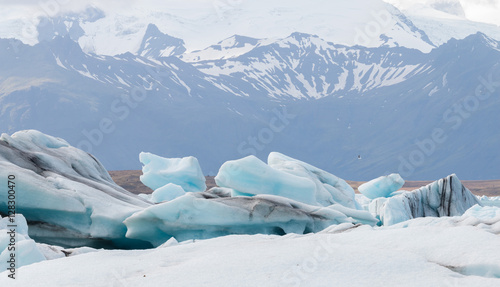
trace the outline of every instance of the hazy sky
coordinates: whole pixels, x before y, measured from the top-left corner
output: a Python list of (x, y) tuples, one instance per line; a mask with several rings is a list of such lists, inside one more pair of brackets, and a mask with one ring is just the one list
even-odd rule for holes
[[(130, 10), (131, 7), (147, 7), (151, 9), (162, 9), (170, 7), (181, 8), (186, 8), (194, 5), (200, 8), (204, 6), (208, 8), (212, 7), (216, 2), (239, 3), (253, 0), (17, 0), (13, 1), (9, 0), (0, 0), (0, 15), (3, 19), (10, 18), (31, 18), (35, 15), (42, 13), (50, 13), (62, 11), (73, 11), (80, 10), (91, 4), (100, 8), (106, 11), (111, 11)], [(402, 3), (403, 7), (409, 4), (419, 3), (459, 1), (463, 6), (467, 18), (476, 21), (492, 23), (500, 26), (500, 0), (386, 0), (387, 2), (396, 3)], [(272, 4), (272, 0), (268, 1)]]

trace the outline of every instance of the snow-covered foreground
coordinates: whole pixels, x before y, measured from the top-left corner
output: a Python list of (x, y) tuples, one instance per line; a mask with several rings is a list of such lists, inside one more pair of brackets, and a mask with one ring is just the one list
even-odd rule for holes
[(174, 243), (169, 246), (146, 250), (125, 251), (121, 250), (102, 251), (37, 263), (21, 268), (15, 281), (5, 277), (6, 272), (0, 274), (0, 286), (218, 286), (500, 286), (500, 243), (499, 236), (477, 227), (469, 226), (429, 226), (422, 220), (406, 228), (398, 227), (375, 228), (364, 225), (355, 227), (345, 223), (316, 234), (275, 236), (267, 235), (234, 235), (192, 242)]

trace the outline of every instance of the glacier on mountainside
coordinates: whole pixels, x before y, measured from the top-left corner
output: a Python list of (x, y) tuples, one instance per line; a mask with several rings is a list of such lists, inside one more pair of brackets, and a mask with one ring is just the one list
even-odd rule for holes
[[(500, 6), (494, 7), (494, 1), (489, 1), (492, 5), (488, 8), (482, 7), (482, 12), (478, 13), (477, 7), (467, 7), (472, 9), (464, 11), (465, 6), (474, 6), (474, 2), (478, 3), (483, 2), (479, 6), (485, 5), (487, 1), (468, 1), (450, 0), (446, 1), (440, 0), (409, 1), (395, 0), (383, 0), (397, 7), (415, 26), (424, 31), (431, 41), (437, 46), (442, 44), (453, 38), (458, 39), (462, 39), (479, 31), (500, 41), (500, 26), (493, 24), (492, 18), (499, 18), (495, 16), (500, 10)], [(480, 19), (471, 19), (470, 16), (476, 16), (482, 15)], [(484, 14), (490, 14), (490, 20)], [(463, 4), (469, 4), (464, 6)]]
[(373, 199), (380, 197), (390, 197), (392, 193), (397, 191), (403, 186), (405, 182), (402, 177), (398, 174), (389, 174), (391, 175), (383, 176), (379, 177), (368, 182), (362, 184), (358, 187), (358, 191), (368, 198)]
[(378, 198), (372, 201), (369, 205), (369, 210), (378, 217), (383, 225), (391, 225), (419, 217), (460, 216), (468, 209), (476, 204), (480, 204), (479, 200), (463, 185), (455, 174), (452, 174), (413, 191), (407, 192), (388, 198)]
[(205, 178), (197, 159), (193, 156), (181, 158), (165, 158), (149, 153), (141, 152), (139, 157), (143, 166), (142, 170), (143, 174), (140, 179), (143, 184), (154, 190), (155, 190), (171, 183), (181, 186), (186, 192), (200, 192), (206, 190)]
[[(116, 185), (100, 162), (90, 154), (71, 146), (64, 140), (47, 135), (35, 130), (27, 130), (15, 133), (11, 136), (3, 133), (0, 137), (0, 184), (5, 187), (10, 174), (13, 179), (16, 196), (16, 211), (24, 215), (30, 226), (29, 235), (37, 241), (66, 246), (115, 246), (126, 247), (130, 244), (147, 247), (147, 244), (125, 239), (126, 228), (122, 221), (134, 213), (152, 204)], [(7, 215), (7, 193), (1, 192), (0, 197), (0, 214)]]
[[(298, 31), (316, 34), (325, 39), (350, 45), (406, 47), (428, 51), (434, 46), (422, 32), (399, 10), (380, 0), (369, 0), (347, 1), (342, 0), (318, 1), (292, 1), (276, 0), (271, 2), (262, 0), (252, 1), (194, 1), (178, 1), (174, 4), (158, 5), (142, 7), (138, 6), (128, 12), (122, 9), (118, 10), (100, 6), (103, 10), (95, 9), (74, 13), (60, 13), (32, 21), (40, 35), (29, 33), (21, 33), (29, 27), (19, 28), (19, 24), (24, 25), (31, 22), (7, 18), (0, 28), (0, 37), (14, 37), (32, 45), (55, 36), (69, 34), (88, 53), (113, 56), (130, 52), (146, 53), (162, 51), (154, 54), (167, 56), (185, 47), (189, 52), (202, 49), (216, 42), (236, 34), (241, 34), (258, 38), (275, 38)], [(159, 32), (152, 35), (159, 39), (153, 38), (145, 42), (140, 39), (148, 40), (151, 34), (151, 23), (172, 36), (165, 39), (169, 45), (163, 47), (158, 40), (164, 39)], [(185, 41), (185, 45), (179, 45), (174, 37), (181, 38)], [(143, 45), (151, 42), (151, 47)]]

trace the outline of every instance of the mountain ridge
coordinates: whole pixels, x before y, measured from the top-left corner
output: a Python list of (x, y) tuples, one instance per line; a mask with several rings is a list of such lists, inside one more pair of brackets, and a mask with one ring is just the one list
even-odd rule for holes
[[(462, 40), (452, 40), (428, 53), (401, 47), (350, 47), (334, 44), (304, 33), (296, 33), (284, 39), (255, 40), (255, 47), (234, 57), (198, 62), (184, 62), (180, 56), (160, 57), (145, 57), (128, 53), (116, 56), (104, 56), (85, 53), (70, 37), (58, 37), (33, 46), (2, 39), (0, 58), (5, 61), (0, 73), (0, 121), (5, 132), (11, 133), (21, 129), (35, 129), (66, 139), (74, 145), (96, 154), (109, 169), (135, 169), (140, 165), (136, 158), (140, 151), (148, 151), (170, 157), (193, 155), (199, 158), (205, 172), (215, 174), (222, 162), (252, 154), (264, 158), (269, 151), (277, 150), (299, 158), (307, 158), (316, 165), (347, 178), (369, 179), (381, 175), (381, 171), (406, 171), (408, 179), (432, 178), (454, 172), (467, 179), (485, 179), (498, 177), (493, 168), (500, 162), (496, 144), (499, 101), (495, 96), (482, 101), (472, 98), (482, 80), (494, 83), (499, 75), (500, 54), (494, 40), (481, 34), (474, 35)], [(434, 128), (441, 128), (447, 136), (446, 144), (436, 144), (431, 155), (424, 154), (417, 143), (432, 138)], [(406, 168), (413, 154), (424, 155), (424, 163)], [(279, 129), (269, 130), (269, 123), (279, 119)], [(461, 114), (455, 111), (457, 105), (471, 110)], [(112, 132), (100, 127), (111, 122)], [(473, 48), (488, 53), (471, 53)], [(12, 43), (17, 43), (17, 53), (13, 50)], [(31, 66), (42, 67), (34, 71)], [(466, 152), (464, 146), (474, 150)]]

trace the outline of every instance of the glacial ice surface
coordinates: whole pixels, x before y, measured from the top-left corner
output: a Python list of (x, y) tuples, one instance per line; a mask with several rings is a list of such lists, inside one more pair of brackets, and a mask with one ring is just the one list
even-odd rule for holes
[(464, 226), (471, 226), (500, 236), (500, 207), (492, 206), (481, 206), (477, 204), (469, 208), (462, 216), (440, 217), (421, 217), (406, 221), (390, 226), (392, 228), (422, 227), (437, 226), (443, 227)]
[(382, 176), (360, 185), (358, 188), (358, 191), (368, 198), (373, 199), (380, 197), (390, 197), (394, 192), (398, 190), (403, 186), (405, 182), (402, 177), (398, 174), (394, 173), (386, 176)]
[(140, 178), (141, 182), (153, 190), (156, 190), (170, 183), (171, 183), (181, 186), (185, 192), (200, 192), (206, 190), (205, 178), (198, 161), (196, 158), (191, 156), (182, 158), (166, 158), (146, 152), (141, 152), (139, 157), (140, 161), (143, 165), (142, 171), (143, 173)]
[(493, 206), (500, 207), (500, 196), (490, 197), (486, 196), (482, 195), (484, 196), (479, 197), (479, 201), (480, 201), (482, 205), (487, 206)]
[(452, 174), (413, 191), (404, 193), (388, 198), (378, 198), (372, 201), (369, 206), (370, 211), (378, 217), (384, 225), (391, 225), (411, 219), (419, 217), (461, 216), (468, 209), (474, 205), (480, 203), (476, 196), (471, 193), (460, 181), (456, 175)]

